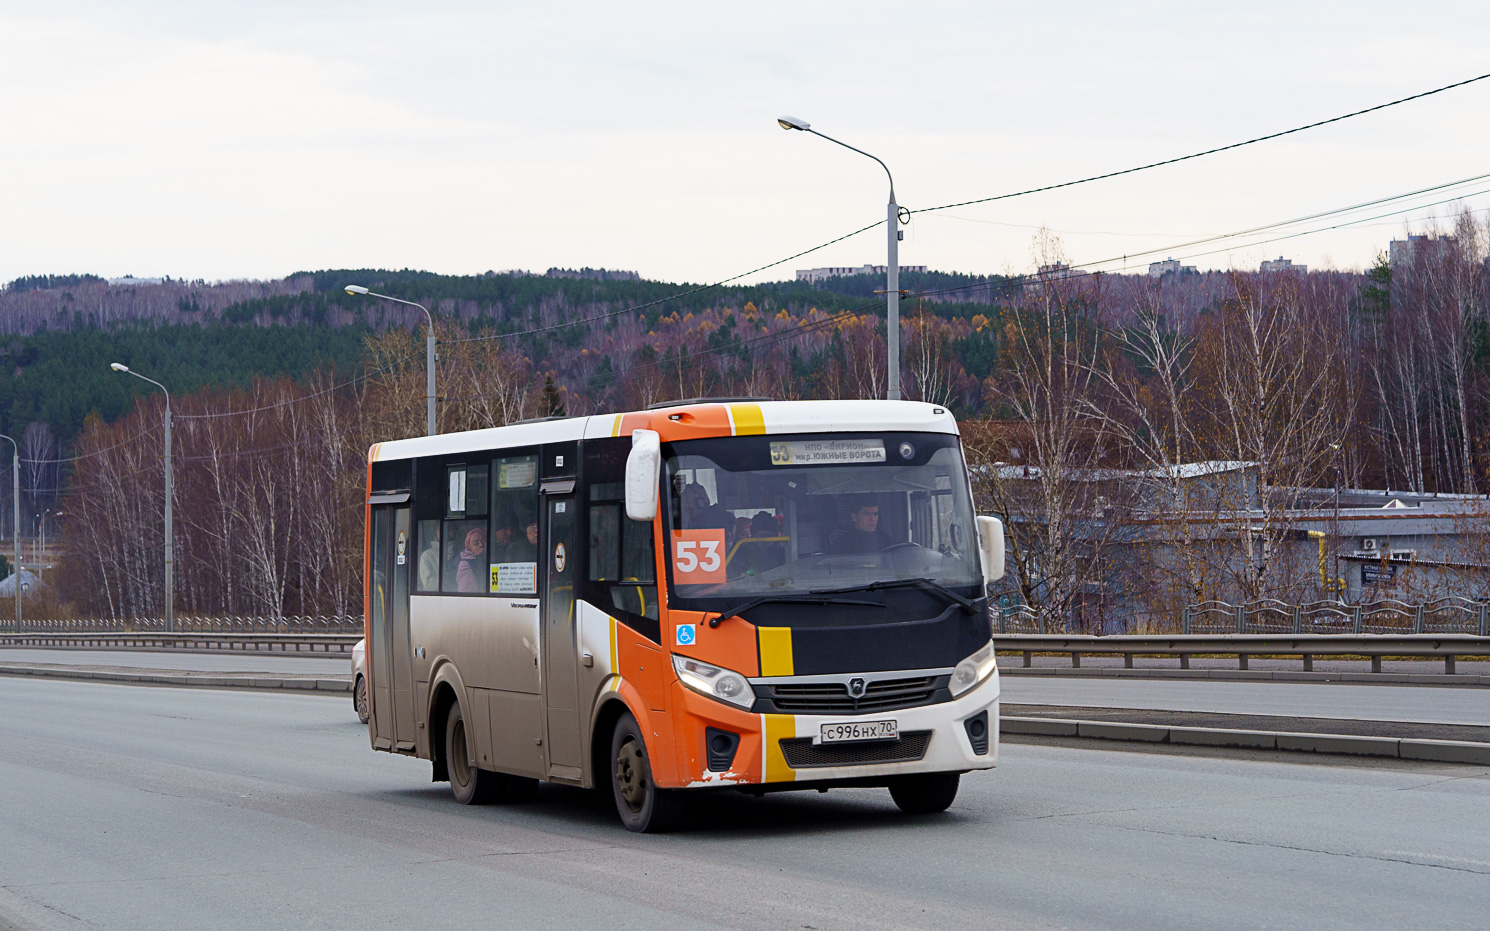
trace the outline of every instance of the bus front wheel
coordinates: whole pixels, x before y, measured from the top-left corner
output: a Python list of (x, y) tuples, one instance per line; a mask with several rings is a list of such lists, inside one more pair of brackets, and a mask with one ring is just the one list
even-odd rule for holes
[(627, 712), (617, 722), (611, 744), (611, 781), (615, 803), (624, 826), (632, 832), (651, 833), (665, 832), (675, 826), (681, 813), (681, 800), (676, 791), (661, 789), (655, 783), (643, 736), (633, 715)]
[(958, 791), (961, 775), (957, 773), (929, 773), (899, 777), (890, 783), (889, 790), (895, 804), (906, 814), (929, 814), (943, 812), (953, 803)]

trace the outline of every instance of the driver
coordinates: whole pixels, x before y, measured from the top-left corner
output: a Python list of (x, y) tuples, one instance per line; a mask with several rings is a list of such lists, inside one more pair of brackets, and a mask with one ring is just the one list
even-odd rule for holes
[(858, 503), (850, 513), (851, 527), (837, 536), (832, 543), (832, 553), (840, 555), (847, 555), (873, 553), (886, 549), (892, 542), (888, 534), (878, 527), (879, 515), (879, 505), (871, 499)]

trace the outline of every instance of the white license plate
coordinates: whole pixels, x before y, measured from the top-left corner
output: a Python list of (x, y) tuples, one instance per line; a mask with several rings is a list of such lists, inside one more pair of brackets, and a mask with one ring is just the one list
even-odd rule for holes
[(822, 724), (820, 732), (820, 744), (864, 741), (887, 740), (898, 739), (898, 722), (894, 720), (881, 720), (849, 723)]

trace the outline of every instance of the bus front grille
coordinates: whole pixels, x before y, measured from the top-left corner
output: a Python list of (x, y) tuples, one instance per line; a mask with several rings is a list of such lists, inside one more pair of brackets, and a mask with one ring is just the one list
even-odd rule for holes
[(756, 685), (757, 711), (799, 714), (857, 714), (898, 710), (949, 700), (950, 696), (946, 691), (947, 676), (920, 677), (880, 680), (867, 683), (864, 695), (856, 699), (850, 696), (845, 685), (837, 682), (799, 683), (775, 683)]
[(786, 738), (779, 741), (785, 761), (793, 768), (803, 768), (920, 761), (926, 755), (932, 731), (914, 731), (904, 733), (896, 740), (838, 744), (813, 744), (812, 738)]

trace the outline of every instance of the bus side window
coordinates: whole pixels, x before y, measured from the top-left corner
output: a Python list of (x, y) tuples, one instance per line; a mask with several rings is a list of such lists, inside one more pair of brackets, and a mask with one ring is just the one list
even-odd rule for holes
[(623, 511), (625, 466), (632, 443), (631, 437), (586, 439), (583, 448), (589, 543), (587, 554), (589, 559), (582, 595), (587, 602), (608, 613), (653, 641), (659, 641), (659, 613), (652, 523), (629, 520)]
[(536, 454), (502, 456), (493, 463), (488, 483), (491, 488), (491, 533), (490, 562), (494, 568), (486, 590), (508, 594), (531, 594), (536, 591), (539, 506), (538, 495), (538, 458)]

